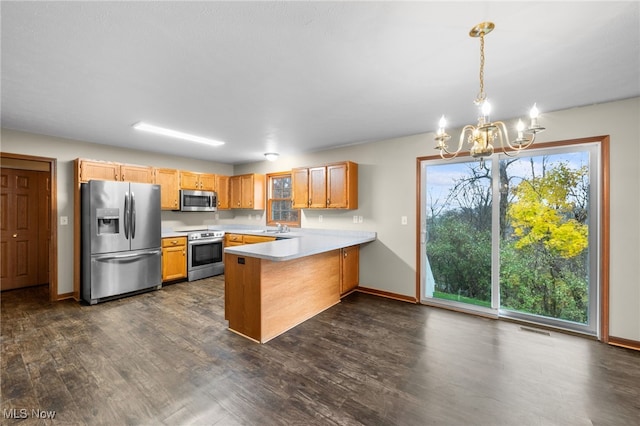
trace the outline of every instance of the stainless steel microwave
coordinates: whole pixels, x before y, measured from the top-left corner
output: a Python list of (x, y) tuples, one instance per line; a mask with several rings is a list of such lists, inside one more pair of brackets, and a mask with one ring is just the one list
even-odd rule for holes
[(180, 211), (199, 212), (209, 212), (217, 210), (217, 193), (212, 191), (186, 190), (180, 190)]

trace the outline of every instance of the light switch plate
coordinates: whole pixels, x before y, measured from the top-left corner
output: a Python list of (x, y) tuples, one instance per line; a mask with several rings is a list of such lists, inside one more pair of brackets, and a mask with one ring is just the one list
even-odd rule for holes
[(401, 224), (403, 225), (407, 225), (408, 221), (407, 220), (407, 216), (401, 216)]
[(60, 225), (68, 225), (68, 216), (60, 216)]

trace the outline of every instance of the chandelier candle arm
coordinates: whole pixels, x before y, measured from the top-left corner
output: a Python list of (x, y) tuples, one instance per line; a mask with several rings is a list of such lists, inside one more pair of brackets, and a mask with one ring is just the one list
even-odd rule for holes
[(487, 99), (484, 89), (484, 65), (485, 61), (484, 36), (490, 33), (496, 26), (490, 22), (483, 22), (473, 27), (468, 34), (472, 37), (480, 39), (480, 70), (479, 75), (480, 85), (478, 94), (474, 102), (479, 108), (478, 121), (476, 126), (470, 125), (464, 126), (461, 132), (459, 142), (456, 150), (450, 152), (446, 143), (451, 137), (445, 132), (446, 122), (444, 115), (440, 119), (437, 133), (435, 137), (436, 147), (440, 152), (441, 159), (453, 159), (461, 152), (465, 139), (470, 146), (469, 152), (472, 157), (479, 158), (482, 166), (485, 158), (494, 154), (494, 142), (498, 141), (502, 150), (506, 155), (513, 156), (509, 151), (516, 153), (527, 148), (534, 142), (536, 134), (545, 130), (538, 122), (539, 114), (536, 103), (529, 112), (530, 124), (526, 131), (529, 136), (525, 136), (525, 127), (523, 121), (519, 119), (516, 127), (517, 138), (512, 144), (506, 126), (502, 121), (490, 122), (491, 106)]

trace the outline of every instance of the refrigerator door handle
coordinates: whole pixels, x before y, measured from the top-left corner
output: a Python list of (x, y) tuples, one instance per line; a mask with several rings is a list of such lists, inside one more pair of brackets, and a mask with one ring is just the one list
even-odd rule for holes
[(125, 259), (130, 258), (134, 258), (143, 256), (154, 255), (158, 254), (162, 251), (158, 250), (150, 250), (152, 251), (140, 252), (132, 254), (128, 254), (109, 256), (101, 256), (100, 255), (99, 260), (103, 261), (108, 260)]
[(125, 192), (124, 203), (124, 228), (125, 238), (129, 240), (129, 192)]
[(130, 227), (131, 239), (135, 239), (136, 218), (136, 216), (135, 195), (133, 191), (131, 191), (131, 202), (130, 200), (131, 216)]

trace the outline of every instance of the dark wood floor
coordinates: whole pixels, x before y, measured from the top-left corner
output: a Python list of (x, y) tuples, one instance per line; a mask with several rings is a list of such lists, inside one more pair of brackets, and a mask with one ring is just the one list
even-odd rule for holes
[[(172, 285), (156, 291), (93, 306), (84, 306), (72, 301), (48, 303), (45, 287), (1, 293), (1, 368), (2, 424), (177, 425), (487, 425), (640, 425), (640, 353), (554, 332), (546, 335), (523, 330), (519, 325), (354, 293), (341, 303), (266, 344), (259, 345), (228, 331), (224, 320), (222, 276), (195, 282)], [(33, 419), (31, 410), (56, 411), (54, 422)], [(28, 413), (25, 420), (8, 419), (12, 414)]]

